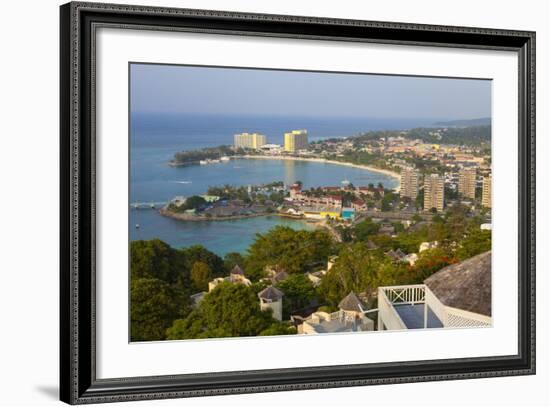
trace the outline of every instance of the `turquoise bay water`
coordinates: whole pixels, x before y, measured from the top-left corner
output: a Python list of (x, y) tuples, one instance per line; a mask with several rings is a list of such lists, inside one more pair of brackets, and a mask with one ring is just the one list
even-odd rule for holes
[[(130, 202), (165, 202), (178, 195), (187, 196), (206, 193), (208, 186), (229, 184), (234, 185), (244, 185), (283, 181), (287, 184), (302, 180), (305, 188), (327, 185), (338, 185), (346, 178), (356, 185), (382, 182), (386, 187), (394, 188), (397, 184), (397, 180), (382, 174), (355, 168), (323, 163), (275, 160), (251, 160), (239, 159), (217, 164), (203, 166), (169, 167), (168, 162), (177, 151), (187, 150), (232, 143), (234, 133), (242, 131), (261, 131), (268, 136), (268, 141), (281, 142), (275, 137), (284, 127), (284, 118), (271, 119), (265, 118), (243, 118), (242, 122), (250, 124), (245, 128), (239, 127), (239, 118), (231, 117), (224, 120), (218, 117), (214, 120), (205, 116), (175, 118), (133, 116), (130, 143)], [(302, 221), (284, 219), (274, 216), (225, 221), (195, 222), (183, 222), (161, 216), (156, 209), (129, 209), (129, 236), (131, 240), (159, 238), (176, 247), (184, 247), (199, 243), (221, 256), (231, 251), (244, 252), (253, 241), (257, 233), (264, 233), (275, 226), (281, 224), (298, 229), (310, 229), (314, 227)], [(292, 117), (290, 129), (296, 127), (308, 128), (308, 124), (314, 131), (310, 138), (322, 138), (349, 135), (379, 127), (390, 129), (406, 128), (406, 122), (385, 123), (377, 122), (369, 127), (368, 123), (345, 122), (340, 119), (332, 121), (324, 118), (323, 125), (315, 127), (311, 118), (305, 118), (301, 121)]]

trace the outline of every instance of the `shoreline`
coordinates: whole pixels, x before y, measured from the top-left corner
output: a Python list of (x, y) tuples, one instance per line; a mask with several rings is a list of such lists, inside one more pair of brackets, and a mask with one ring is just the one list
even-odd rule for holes
[(163, 216), (169, 217), (181, 221), (199, 222), (218, 221), (225, 221), (234, 220), (245, 219), (263, 216), (278, 216), (274, 213), (272, 214), (264, 213), (253, 214), (247, 215), (239, 215), (223, 217), (213, 217), (209, 218), (190, 215), (174, 212), (164, 208), (160, 208), (159, 213)]
[(318, 163), (339, 165), (344, 166), (361, 169), (386, 175), (397, 180), (398, 182), (397, 186), (393, 190), (399, 193), (400, 189), (400, 174), (392, 171), (375, 167), (339, 161), (323, 159), (323, 158), (294, 157), (290, 156), (274, 156), (252, 155), (244, 155), (242, 156), (235, 156), (230, 159), (258, 159), (279, 160), (302, 161), (316, 162)]
[(222, 217), (214, 217), (210, 218), (187, 215), (179, 213), (173, 212), (162, 207), (158, 212), (162, 215), (173, 219), (181, 221), (200, 222), (211, 222), (226, 221), (246, 219), (260, 217), (275, 217), (283, 219), (293, 220), (297, 221), (301, 221), (311, 225), (318, 226), (320, 222), (315, 222), (309, 221), (304, 218), (292, 218), (275, 213), (260, 213), (248, 215), (241, 215)]
[[(241, 159), (253, 159), (276, 160), (303, 161), (344, 166), (361, 169), (385, 175), (397, 180), (397, 186), (392, 189), (393, 191), (398, 192), (400, 191), (400, 174), (393, 171), (376, 167), (358, 164), (315, 157), (307, 157), (281, 156), (249, 155), (230, 156), (230, 160)], [(172, 167), (181, 167), (198, 164), (198, 162), (178, 163), (169, 160), (168, 165)]]

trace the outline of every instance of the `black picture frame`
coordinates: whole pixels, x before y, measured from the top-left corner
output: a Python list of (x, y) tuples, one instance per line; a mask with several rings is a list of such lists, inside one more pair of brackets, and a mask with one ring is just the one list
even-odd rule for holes
[[(60, 219), (60, 399), (66, 403), (77, 404), (306, 389), (531, 374), (535, 374), (535, 32), (521, 31), (290, 16), (254, 14), (214, 11), (73, 2), (60, 6), (60, 137), (61, 159), (60, 172), (61, 194)], [(103, 379), (96, 379), (95, 316), (95, 108), (94, 36), (96, 27), (109, 25), (137, 30), (168, 30), (339, 41), (348, 41), (425, 46), (437, 46), (489, 50), (505, 50), (517, 52), (519, 61), (519, 166), (518, 170), (519, 228), (518, 298), (519, 302), (518, 353), (514, 355), (430, 361), (398, 362), (358, 365), (313, 367), (219, 373)]]

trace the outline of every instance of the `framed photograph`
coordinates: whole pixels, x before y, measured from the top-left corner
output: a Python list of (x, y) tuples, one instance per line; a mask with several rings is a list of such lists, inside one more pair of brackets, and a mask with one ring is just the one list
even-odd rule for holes
[(535, 33), (519, 31), (88, 3), (61, 5), (61, 310), (61, 401), (76, 404), (531, 374), (535, 373)]

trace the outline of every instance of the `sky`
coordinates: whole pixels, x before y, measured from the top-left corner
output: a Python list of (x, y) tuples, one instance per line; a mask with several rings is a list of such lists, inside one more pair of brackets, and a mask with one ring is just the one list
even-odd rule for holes
[(378, 75), (289, 71), (168, 65), (131, 64), (131, 112), (162, 113), (303, 116), (333, 116), (399, 118), (428, 118), (449, 120), (491, 117), (491, 80)]

